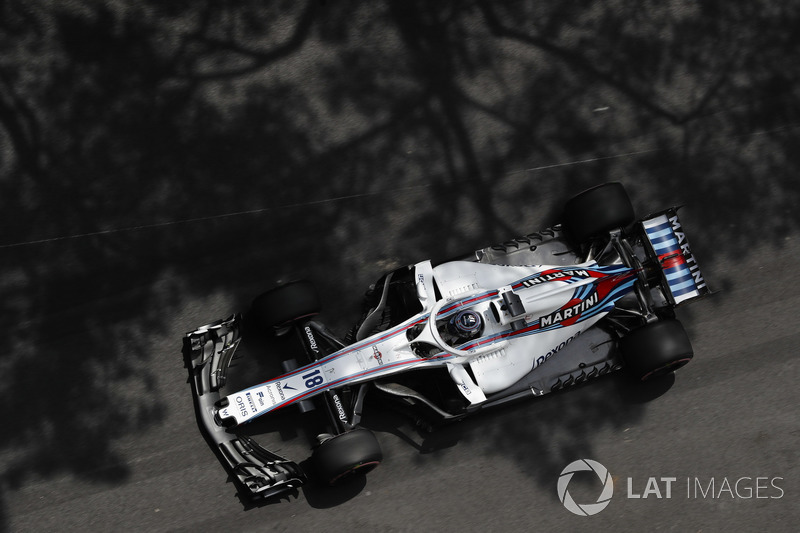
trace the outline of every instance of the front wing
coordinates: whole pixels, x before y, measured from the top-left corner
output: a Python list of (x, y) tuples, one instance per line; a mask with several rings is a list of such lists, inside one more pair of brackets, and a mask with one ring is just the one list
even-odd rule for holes
[(197, 329), (184, 337), (183, 353), (189, 373), (198, 424), (206, 439), (237, 484), (247, 489), (247, 493), (256, 498), (266, 498), (297, 489), (306, 481), (305, 475), (297, 464), (263, 448), (247, 436), (234, 434), (217, 424), (215, 419), (216, 403), (220, 398), (219, 390), (225, 383), (225, 373), (240, 341), (240, 314)]

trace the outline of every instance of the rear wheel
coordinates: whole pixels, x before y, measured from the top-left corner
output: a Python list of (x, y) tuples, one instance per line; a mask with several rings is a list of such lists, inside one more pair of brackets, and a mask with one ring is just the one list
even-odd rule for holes
[(571, 238), (577, 243), (584, 243), (595, 237), (601, 236), (612, 230), (626, 227), (635, 220), (635, 212), (623, 185), (617, 181), (600, 185), (587, 190), (570, 199), (565, 205), (564, 214), (564, 227)]
[(293, 321), (318, 314), (320, 309), (319, 297), (313, 284), (308, 281), (302, 280), (283, 285), (262, 294), (255, 298), (252, 303), (249, 315), (250, 322), (257, 328), (263, 331), (272, 331)]
[(629, 371), (635, 378), (643, 381), (670, 373), (687, 364), (693, 358), (693, 350), (687, 334), (681, 323), (675, 319), (666, 319), (648, 324), (632, 332), (620, 340), (620, 349)]
[(373, 433), (366, 429), (359, 428), (334, 436), (322, 442), (314, 451), (312, 455), (312, 462), (318, 475), (323, 482), (330, 485), (335, 485), (355, 476), (364, 474), (378, 466), (383, 458), (379, 444)]

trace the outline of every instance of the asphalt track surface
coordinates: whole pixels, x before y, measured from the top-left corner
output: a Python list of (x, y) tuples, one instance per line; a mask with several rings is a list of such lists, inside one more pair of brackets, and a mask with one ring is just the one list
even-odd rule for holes
[[(800, 256), (797, 67), (794, 57), (797, 13), (730, 1), (721, 12), (690, 9), (644, 14), (631, 7), (561, 10), (540, 4), (543, 39), (526, 39), (497, 26), (515, 22), (512, 12), (495, 17), (482, 1), (458, 11), (407, 2), (376, 3), (356, 16), (329, 3), (321, 15), (301, 6), (267, 12), (298, 28), (298, 39), (270, 54), (248, 54), (219, 40), (226, 18), (205, 19), (188, 4), (160, 17), (143, 1), (129, 12), (116, 6), (95, 17), (74, 2), (30, 11), (60, 31), (30, 37), (44, 48), (26, 47), (27, 18), (3, 17), (0, 37), (10, 37), (6, 65), (22, 64), (20, 77), (1, 78), (2, 127), (0, 166), (5, 222), (0, 231), (0, 306), (5, 332), (0, 339), (0, 399), (4, 405), (0, 451), (0, 531), (626, 531), (796, 531), (800, 518), (800, 394), (797, 260)], [(428, 434), (380, 406), (369, 405), (363, 424), (376, 432), (386, 460), (365, 478), (335, 490), (310, 484), (291, 496), (262, 505), (244, 505), (197, 428), (181, 352), (181, 336), (197, 326), (242, 310), (253, 296), (281, 279), (311, 278), (323, 295), (323, 321), (342, 334), (358, 316), (362, 291), (386, 270), (428, 258), (443, 259), (551, 225), (567, 196), (611, 179), (624, 182), (640, 215), (684, 203), (681, 217), (708, 283), (718, 293), (678, 310), (694, 344), (695, 359), (673, 376), (644, 387), (618, 373), (574, 389), (515, 404)], [(611, 473), (614, 489), (609, 505), (595, 516), (575, 516), (560, 503), (556, 487), (563, 468), (580, 458), (598, 461)], [(309, 456), (306, 428), (295, 428), (293, 410), (255, 427), (266, 446), (300, 462)], [(678, 45), (643, 54), (643, 43), (671, 43), (661, 21), (694, 33), (688, 60)], [(568, 485), (574, 501), (591, 504), (602, 490), (599, 480), (581, 472)], [(258, 381), (256, 354), (245, 354), (236, 379)], [(189, 70), (233, 65), (224, 79)], [(282, 31), (252, 41), (266, 47), (287, 37)], [(195, 42), (201, 21), (212, 21), (206, 41)], [(43, 147), (23, 142), (39, 130)], [(23, 128), (33, 116), (41, 130)]]

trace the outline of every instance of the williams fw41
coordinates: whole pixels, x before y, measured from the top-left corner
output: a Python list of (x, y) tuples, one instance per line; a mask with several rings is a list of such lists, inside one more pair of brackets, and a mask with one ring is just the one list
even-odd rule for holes
[[(308, 470), (325, 483), (333, 484), (376, 467), (383, 457), (374, 433), (359, 426), (367, 392), (389, 398), (429, 423), (456, 421), (480, 410), (523, 398), (554, 392), (625, 367), (635, 379), (645, 380), (674, 371), (690, 361), (694, 353), (684, 328), (675, 317), (674, 308), (710, 293), (674, 207), (637, 220), (623, 185), (611, 182), (585, 191), (567, 202), (561, 224), (439, 265), (426, 260), (385, 274), (368, 290), (362, 317), (343, 339), (316, 320), (320, 302), (311, 282), (289, 282), (257, 297), (248, 312), (198, 328), (184, 336), (184, 352), (200, 427), (244, 496), (263, 499), (297, 488), (308, 479), (299, 464), (261, 447), (244, 431), (248, 422), (279, 409), (300, 415), (311, 411), (323, 414)], [(240, 391), (225, 389), (227, 369), (245, 331), (246, 337), (260, 338), (264, 357), (276, 363), (275, 377)]]

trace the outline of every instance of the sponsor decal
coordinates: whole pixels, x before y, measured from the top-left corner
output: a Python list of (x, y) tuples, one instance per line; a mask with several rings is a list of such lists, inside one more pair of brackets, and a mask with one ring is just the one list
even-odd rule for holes
[(285, 385), (283, 386), (282, 386), (280, 381), (276, 381), (276, 389), (280, 397), (281, 401), (285, 401), (285, 396), (284, 389)]
[(587, 270), (581, 269), (575, 269), (571, 270), (564, 270), (553, 272), (543, 273), (534, 278), (523, 281), (522, 286), (529, 287), (552, 281), (564, 281), (564, 280), (572, 277), (583, 278), (588, 278), (593, 277)]
[(255, 405), (255, 403), (252, 397), (251, 393), (247, 392), (246, 395), (248, 402), (253, 413), (257, 413), (258, 411)]
[(373, 353), (373, 357), (375, 358), (379, 365), (384, 365), (383, 361), (382, 354), (376, 345), (372, 346)]
[(266, 389), (268, 393), (273, 406), (277, 403), (273, 393), (272, 390), (272, 388), (268, 386)]
[(315, 354), (319, 354), (318, 346), (316, 340), (310, 327), (306, 326), (304, 329), (308, 339), (310, 347)]
[(248, 413), (246, 408), (245, 403), (241, 396), (237, 396), (236, 395), (235, 400), (240, 412), (243, 417), (247, 417)]
[(575, 318), (585, 311), (589, 310), (599, 302), (599, 297), (597, 292), (593, 292), (590, 296), (583, 300), (579, 300), (575, 303), (569, 302), (567, 306), (548, 315), (540, 317), (540, 327), (542, 328), (563, 322)]
[(681, 251), (692, 275), (695, 285), (698, 290), (707, 287), (698, 265), (691, 251), (690, 246), (684, 232), (680, 231), (682, 226), (678, 220), (677, 214), (669, 218), (669, 220)]
[(333, 393), (332, 396), (334, 403), (338, 413), (338, 418), (344, 422), (347, 422), (347, 416), (340, 399), (337, 394)]
[(561, 343), (553, 348), (545, 354), (537, 358), (535, 367), (542, 363), (548, 359), (553, 355), (567, 346), (567, 345), (581, 334), (581, 331), (579, 331)]
[(264, 407), (265, 405), (264, 397), (264, 393), (262, 392), (258, 392), (256, 395), (259, 406)]

